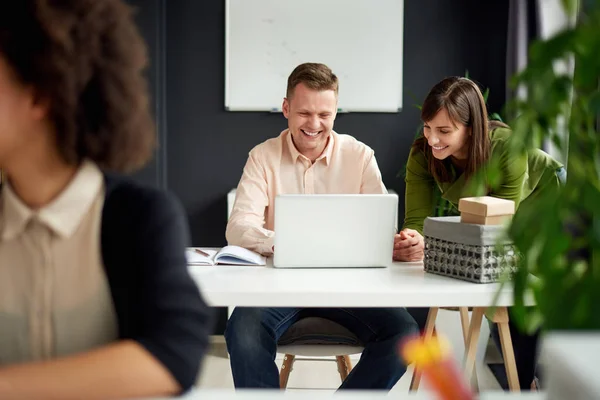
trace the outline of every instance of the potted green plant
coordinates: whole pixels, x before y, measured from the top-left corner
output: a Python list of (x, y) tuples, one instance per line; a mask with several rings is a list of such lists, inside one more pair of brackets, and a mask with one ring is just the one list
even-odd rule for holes
[[(514, 316), (519, 324), (530, 331), (542, 325), (544, 330), (600, 330), (600, 136), (598, 132), (598, 121), (600, 114), (600, 0), (588, 2), (578, 11), (578, 1), (564, 1), (566, 11), (570, 13), (579, 12), (577, 24), (549, 39), (532, 43), (527, 68), (515, 76), (511, 83), (514, 87), (521, 86), (527, 89), (526, 99), (516, 99), (507, 105), (507, 115), (516, 115), (509, 123), (512, 129), (512, 151), (521, 152), (539, 145), (548, 138), (568, 156), (566, 185), (554, 191), (545, 193), (532, 209), (519, 209), (509, 228), (509, 235), (521, 253), (518, 271), (513, 280), (515, 299)], [(557, 73), (553, 67), (559, 61), (574, 63), (574, 74)], [(487, 182), (494, 181), (499, 174), (492, 159), (487, 172)], [(529, 293), (533, 293), (536, 307), (526, 307), (525, 297)], [(566, 127), (569, 140), (564, 140), (561, 134)]]

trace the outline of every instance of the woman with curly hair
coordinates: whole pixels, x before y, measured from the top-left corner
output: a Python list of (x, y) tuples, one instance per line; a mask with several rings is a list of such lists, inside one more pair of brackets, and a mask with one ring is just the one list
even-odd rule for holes
[(114, 398), (168, 395), (187, 391), (195, 380), (210, 334), (210, 313), (186, 268), (185, 249), (190, 236), (180, 203), (164, 192), (136, 185), (118, 173), (141, 167), (151, 156), (154, 144), (154, 127), (148, 107), (147, 87), (142, 73), (146, 63), (145, 45), (133, 23), (130, 10), (121, 0), (20, 0), (0, 2), (0, 166), (8, 178), (0, 193), (0, 398)]

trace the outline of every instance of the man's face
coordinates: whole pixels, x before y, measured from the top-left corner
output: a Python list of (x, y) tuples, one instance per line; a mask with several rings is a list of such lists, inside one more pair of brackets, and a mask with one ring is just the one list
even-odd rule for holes
[(312, 161), (319, 157), (325, 148), (332, 130), (337, 111), (337, 94), (332, 90), (326, 90), (320, 91), (310, 89), (300, 82), (295, 88), (290, 98), (285, 98), (282, 107), (284, 116), (288, 119), (288, 126), (292, 136), (293, 141), (298, 151)]

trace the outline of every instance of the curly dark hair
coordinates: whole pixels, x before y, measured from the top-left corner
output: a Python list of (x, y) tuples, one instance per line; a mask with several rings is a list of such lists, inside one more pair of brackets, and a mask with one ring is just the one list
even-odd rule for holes
[(57, 146), (64, 160), (70, 164), (78, 164), (85, 158), (93, 159), (101, 168), (119, 171), (129, 171), (142, 167), (151, 156), (155, 145), (155, 127), (148, 105), (148, 91), (143, 71), (147, 64), (146, 47), (133, 21), (132, 9), (120, 0), (10, 0), (0, 2), (0, 53), (21, 82), (34, 88), (38, 97), (49, 101), (49, 118), (55, 126)]

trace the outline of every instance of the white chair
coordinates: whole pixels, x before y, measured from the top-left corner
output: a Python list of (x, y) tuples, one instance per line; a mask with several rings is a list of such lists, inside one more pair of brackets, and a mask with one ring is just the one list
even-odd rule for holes
[(283, 363), (280, 372), (280, 387), (283, 389), (287, 387), (288, 380), (297, 356), (304, 357), (335, 357), (335, 358), (342, 383), (353, 368), (349, 355), (359, 354), (363, 351), (363, 347), (357, 337), (344, 327), (332, 321), (323, 318), (309, 317), (300, 320), (291, 326), (279, 340), (277, 352), (284, 355)]

